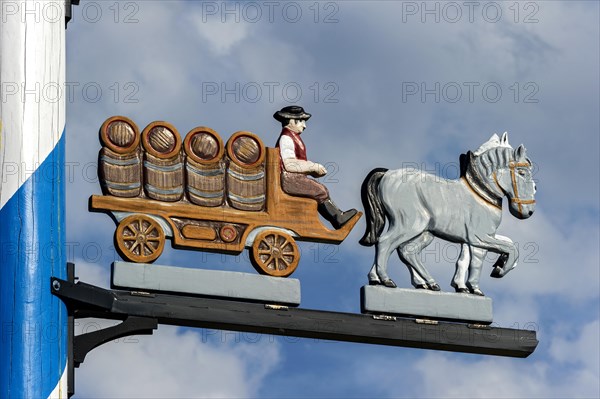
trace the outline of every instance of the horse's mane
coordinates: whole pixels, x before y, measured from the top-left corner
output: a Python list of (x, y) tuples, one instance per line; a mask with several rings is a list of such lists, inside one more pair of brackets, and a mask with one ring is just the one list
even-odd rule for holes
[[(504, 133), (500, 139), (497, 134), (493, 134), (491, 138), (474, 151), (470, 151), (465, 154), (461, 154), (459, 158), (460, 172), (460, 176), (464, 177), (468, 171), (469, 167), (478, 169), (480, 175), (490, 177), (492, 173), (499, 169), (508, 167), (510, 163), (516, 159), (516, 150), (509, 144), (507, 133)], [(527, 157), (527, 161), (531, 164), (531, 162)]]
[(491, 138), (480, 146), (477, 150), (468, 152), (459, 156), (460, 176), (464, 176), (467, 172), (468, 167), (470, 163), (478, 165), (480, 170), (486, 176), (490, 176), (496, 170), (508, 166), (509, 162), (514, 159), (514, 149), (510, 146), (506, 134), (500, 139), (497, 134), (493, 134)]
[(506, 131), (501, 138), (496, 134), (494, 133), (488, 141), (484, 143), (476, 150), (472, 153), (476, 156), (478, 156), (487, 151), (494, 148), (499, 147), (512, 148), (508, 141), (508, 136)]
[(508, 147), (498, 146), (490, 149), (477, 156), (479, 163), (484, 170), (486, 176), (489, 176), (495, 171), (502, 168), (508, 167), (510, 162), (514, 160), (514, 150), (512, 147)]
[(486, 176), (491, 176), (492, 173), (497, 170), (509, 166), (509, 163), (515, 159), (515, 151), (509, 143), (508, 140), (508, 134), (504, 133), (501, 138), (497, 134), (493, 134), (491, 138), (476, 150), (472, 152), (468, 153), (466, 157), (461, 156), (460, 160), (462, 172), (464, 162), (465, 173), (469, 162), (470, 163), (478, 164), (481, 172)]

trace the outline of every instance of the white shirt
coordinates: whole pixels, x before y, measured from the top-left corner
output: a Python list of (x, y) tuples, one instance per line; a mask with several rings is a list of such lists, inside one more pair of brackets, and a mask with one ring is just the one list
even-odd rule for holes
[(279, 146), (281, 158), (282, 160), (291, 159), (296, 159), (295, 146), (293, 140), (288, 136), (282, 135), (279, 140)]

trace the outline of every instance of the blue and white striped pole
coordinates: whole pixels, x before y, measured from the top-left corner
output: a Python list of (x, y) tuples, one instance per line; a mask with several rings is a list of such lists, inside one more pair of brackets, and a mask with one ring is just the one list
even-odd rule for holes
[(67, 397), (67, 313), (64, 304), (50, 292), (50, 276), (66, 278), (64, 209), (65, 205), (64, 166), (65, 92), (65, 0), (0, 0), (1, 25), (0, 32), (0, 121), (1, 125), (0, 148), (0, 398), (28, 398)]

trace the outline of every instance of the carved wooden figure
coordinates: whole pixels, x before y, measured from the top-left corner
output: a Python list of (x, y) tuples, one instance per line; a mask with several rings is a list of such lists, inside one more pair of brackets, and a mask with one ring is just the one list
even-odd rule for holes
[(171, 238), (175, 247), (234, 254), (239, 254), (246, 248), (250, 249), (252, 263), (260, 273), (283, 277), (291, 275), (298, 266), (300, 255), (296, 240), (338, 244), (346, 238), (362, 214), (356, 212), (341, 228), (333, 230), (324, 226), (319, 218), (316, 200), (288, 195), (280, 187), (280, 157), (278, 149), (265, 147), (259, 137), (249, 132), (241, 131), (232, 135), (225, 146), (218, 132), (206, 127), (198, 127), (191, 130), (182, 142), (175, 127), (165, 122), (153, 122), (140, 133), (134, 122), (124, 117), (117, 116), (109, 119), (101, 126), (100, 179), (104, 195), (95, 195), (90, 198), (90, 209), (111, 213), (118, 224), (115, 235), (116, 247), (123, 258), (137, 263), (151, 263), (160, 256), (167, 238)]
[[(492, 277), (502, 277), (516, 266), (518, 257), (517, 247), (509, 238), (496, 234), (502, 215), (502, 198), (507, 196), (510, 213), (520, 219), (526, 219), (534, 213), (536, 188), (532, 176), (532, 165), (523, 146), (513, 149), (508, 142), (508, 137), (506, 133), (500, 138), (495, 134), (476, 151), (468, 153), (465, 173), (459, 180), (449, 180), (422, 172), (406, 169), (397, 170), (375, 169), (365, 179), (362, 189), (363, 202), (367, 216), (367, 227), (361, 245), (376, 246), (375, 261), (368, 275), (370, 285), (383, 285), (393, 288), (397, 286), (387, 275), (387, 261), (395, 249), (410, 271), (413, 287), (439, 291), (440, 287), (421, 261), (420, 253), (436, 237), (462, 244), (462, 252), (452, 284), (458, 292), (483, 295), (479, 287), (479, 278), (483, 260), (488, 250), (501, 255), (492, 272)], [(387, 220), (388, 230), (383, 232)]]

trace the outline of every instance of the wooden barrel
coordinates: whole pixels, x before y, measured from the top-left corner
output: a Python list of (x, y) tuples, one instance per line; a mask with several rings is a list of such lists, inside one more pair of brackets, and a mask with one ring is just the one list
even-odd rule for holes
[(266, 151), (264, 145), (259, 137), (249, 132), (241, 131), (235, 133), (229, 140), (226, 145), (227, 155), (230, 161), (227, 170), (227, 198), (229, 203), (233, 208), (250, 211), (259, 211), (264, 210), (266, 199), (265, 158)]
[(188, 199), (195, 204), (203, 206), (213, 207), (222, 205), (224, 201), (225, 177), (225, 166), (223, 141), (217, 132), (207, 127), (197, 127), (189, 132), (184, 141), (184, 150), (187, 156), (185, 161), (186, 189)]
[(139, 148), (140, 136), (139, 129), (135, 123), (126, 117), (114, 116), (105, 121), (100, 129), (100, 138), (103, 146), (99, 155), (99, 166), (98, 170), (101, 186), (104, 194), (120, 197), (135, 197), (140, 195), (142, 183), (141, 153)]
[(147, 196), (152, 199), (171, 202), (180, 200), (183, 195), (184, 178), (183, 169), (183, 156), (181, 152), (181, 139), (179, 134), (175, 127), (168, 123), (160, 121), (150, 123), (141, 134), (142, 144), (145, 150), (143, 167), (144, 181), (144, 189)]

